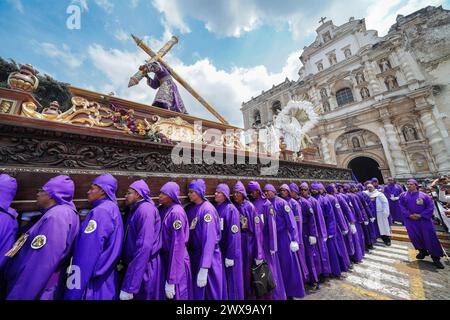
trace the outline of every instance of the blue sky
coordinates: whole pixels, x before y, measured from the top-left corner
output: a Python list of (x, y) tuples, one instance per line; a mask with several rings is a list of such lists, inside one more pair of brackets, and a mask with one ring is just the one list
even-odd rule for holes
[[(155, 51), (173, 34), (178, 36), (180, 40), (167, 57), (167, 61), (233, 124), (242, 126), (241, 103), (289, 77), (295, 81), (300, 64), (298, 58), (303, 47), (314, 41), (320, 17), (325, 16), (337, 25), (344, 23), (351, 17), (366, 18), (367, 28), (378, 30), (380, 36), (384, 36), (398, 14), (408, 14), (428, 5), (442, 5), (448, 9), (450, 0), (351, 0), (347, 1), (335, 0), (296, 1), (244, 0), (138, 0), (124, 1), (102, 0), (0, 0), (0, 57), (11, 58), (20, 63), (31, 63), (42, 73), (47, 73), (59, 80), (81, 87), (106, 93), (113, 91), (120, 97), (149, 104), (153, 101), (154, 91), (143, 83), (131, 89), (127, 88), (128, 79), (146, 56), (132, 41), (128, 34), (133, 33), (144, 38)], [(69, 5), (77, 5), (81, 11), (81, 29), (71, 31), (65, 26), (69, 15), (65, 11)], [(206, 111), (185, 92), (181, 90), (189, 112), (197, 116), (213, 119)]]

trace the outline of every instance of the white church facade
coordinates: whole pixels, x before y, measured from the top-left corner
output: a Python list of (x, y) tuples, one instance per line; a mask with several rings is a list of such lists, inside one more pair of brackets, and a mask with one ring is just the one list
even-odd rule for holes
[(407, 16), (399, 16), (385, 37), (379, 37), (376, 30), (366, 30), (365, 20), (350, 18), (348, 22), (340, 26), (335, 26), (332, 21), (323, 22), (317, 30), (316, 40), (304, 49), (300, 57), (302, 64), (297, 81), (286, 80), (242, 105), (245, 129), (264, 127), (271, 124), (274, 116), (292, 99), (305, 99), (311, 101), (320, 117), (319, 122), (309, 134), (317, 151), (314, 160), (352, 169), (359, 180), (375, 176), (385, 180), (391, 175), (402, 180), (409, 177), (426, 178), (450, 172), (450, 12), (440, 7), (429, 6)]

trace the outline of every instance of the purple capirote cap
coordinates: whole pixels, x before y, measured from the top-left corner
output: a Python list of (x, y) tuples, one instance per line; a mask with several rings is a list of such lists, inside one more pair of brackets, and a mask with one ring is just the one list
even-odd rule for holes
[(216, 192), (220, 192), (223, 193), (228, 201), (232, 201), (230, 199), (230, 189), (228, 185), (223, 183), (221, 184), (219, 184), (216, 188)]
[(396, 182), (396, 179), (392, 177), (390, 177), (386, 180), (394, 182), (395, 180)]
[(266, 184), (264, 187), (264, 191), (271, 191), (275, 194), (277, 194), (277, 192), (275, 188), (272, 184)]
[(180, 192), (180, 188), (178, 184), (174, 182), (168, 182), (162, 186), (160, 190), (160, 192), (166, 195), (171, 198), (174, 203), (181, 204), (180, 200), (179, 199)]
[(17, 183), (16, 179), (6, 174), (0, 174), (0, 208), (1, 208), (6, 212), (8, 212), (10, 206), (16, 194), (17, 190)]
[(313, 182), (313, 184), (312, 182), (310, 186), (311, 190), (321, 191), (319, 190), (323, 189), (323, 185), (317, 182)]
[(290, 193), (290, 191), (291, 191), (289, 186), (286, 184), (282, 184), (279, 189), (281, 190), (283, 190), (281, 189), (286, 190)]
[(153, 204), (154, 203), (150, 196), (150, 189), (147, 184), (144, 180), (137, 180), (130, 185), (130, 188), (134, 189), (144, 200), (148, 202)]
[(234, 190), (240, 192), (244, 197), (244, 198), (248, 199), (248, 197), (244, 184), (240, 181), (239, 181), (233, 186)]
[(259, 183), (256, 181), (250, 181), (247, 186), (249, 191), (252, 192), (256, 191), (260, 191), (260, 194), (261, 198), (265, 199), (266, 197), (264, 193), (263, 193)]
[(70, 206), (73, 210), (77, 210), (72, 200), (74, 195), (75, 187), (73, 180), (69, 177), (65, 175), (60, 175), (50, 179), (42, 188), (44, 191), (60, 205), (64, 204)]
[(291, 183), (289, 186), (291, 191), (293, 192), (300, 193), (300, 190), (297, 184), (295, 183)]
[(117, 189), (117, 181), (111, 174), (107, 173), (108, 174), (103, 174), (99, 176), (94, 180), (92, 184), (99, 186), (106, 194), (111, 201), (116, 202), (117, 202), (115, 194)]
[(309, 189), (309, 187), (308, 183), (304, 182), (300, 184), (300, 189)]
[(371, 181), (372, 182), (378, 182), (380, 181), (376, 178), (372, 178)]
[(343, 187), (344, 190), (347, 191), (350, 189), (350, 185), (348, 184), (344, 184)]
[(203, 200), (207, 201), (206, 196), (205, 198), (206, 190), (206, 185), (204, 180), (200, 179), (196, 180), (194, 180), (189, 184), (188, 189), (192, 190), (198, 194)]
[(408, 183), (412, 183), (416, 185), (418, 188), (419, 184), (415, 179), (408, 179), (407, 183), (408, 181)]
[(333, 184), (329, 184), (325, 189), (327, 193), (332, 194), (336, 193), (335, 192), (335, 185)]

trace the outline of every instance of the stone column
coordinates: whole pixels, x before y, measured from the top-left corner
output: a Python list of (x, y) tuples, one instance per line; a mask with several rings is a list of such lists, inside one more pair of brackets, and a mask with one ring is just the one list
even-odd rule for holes
[(368, 80), (370, 88), (372, 89), (373, 95), (377, 95), (378, 94), (382, 91), (380, 87), (379, 82), (376, 76), (376, 72), (372, 62), (368, 61), (365, 61), (364, 65), (367, 72)]
[(394, 127), (389, 117), (383, 117), (382, 120), (385, 133), (389, 150), (392, 160), (394, 167), (391, 171), (392, 174), (400, 178), (405, 177), (410, 174), (409, 168), (404, 155), (400, 146), (397, 134)]
[(325, 163), (330, 164), (333, 162), (331, 156), (329, 148), (329, 142), (327, 137), (326, 136), (322, 136), (321, 139), (321, 147)]
[(399, 60), (401, 69), (404, 73), (407, 83), (409, 84), (415, 81), (416, 81), (416, 76), (415, 78), (414, 72), (408, 60), (407, 53), (401, 48), (396, 49), (396, 54)]
[[(420, 119), (424, 127), (425, 131), (425, 135), (428, 140), (431, 150), (433, 156), (436, 164), (440, 173), (450, 173), (450, 161), (443, 138), (435, 120), (432, 113), (432, 108), (431, 104), (426, 106), (420, 106), (417, 108), (419, 112)], [(421, 103), (416, 100), (416, 106)]]

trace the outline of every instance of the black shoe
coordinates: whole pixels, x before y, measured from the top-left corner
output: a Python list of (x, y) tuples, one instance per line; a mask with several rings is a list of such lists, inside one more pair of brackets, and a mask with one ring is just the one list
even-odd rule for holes
[(423, 260), (426, 256), (430, 255), (426, 252), (428, 251), (420, 250), (419, 254), (416, 255), (416, 259), (421, 260)]
[(440, 259), (433, 259), (433, 264), (439, 269), (443, 269), (445, 268), (443, 264), (441, 263)]
[(372, 250), (373, 248), (374, 250), (374, 247), (371, 243), (369, 246), (368, 244), (368, 249)]
[(311, 291), (315, 291), (314, 292), (319, 290), (320, 289), (319, 284), (320, 283), (313, 283), (311, 286)]

